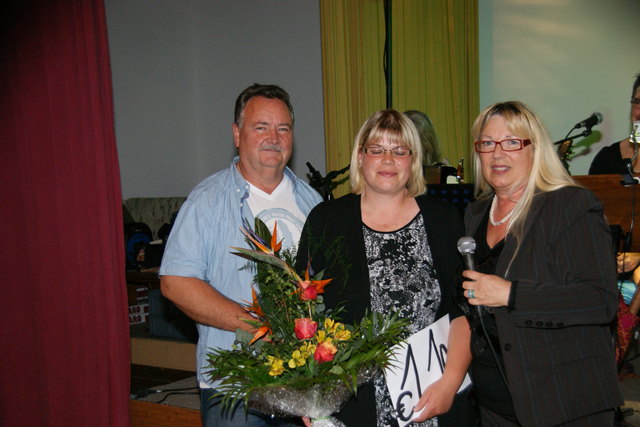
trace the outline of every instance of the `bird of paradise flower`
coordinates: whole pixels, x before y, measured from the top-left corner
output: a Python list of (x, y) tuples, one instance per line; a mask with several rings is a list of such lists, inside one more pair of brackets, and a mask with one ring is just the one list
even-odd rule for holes
[[(318, 295), (324, 293), (325, 286), (330, 283), (333, 279), (311, 279), (310, 268), (310, 262), (308, 263), (304, 273), (304, 279), (297, 273), (293, 267), (278, 255), (282, 247), (282, 241), (278, 242), (277, 235), (277, 220), (268, 243), (252, 230), (245, 218), (241, 230), (245, 237), (258, 249), (249, 249), (237, 247), (231, 248), (250, 259), (261, 261), (283, 270), (298, 287), (292, 292), (298, 294), (300, 300), (304, 302), (315, 301)], [(269, 337), (273, 332), (271, 326), (262, 309), (256, 291), (252, 288), (252, 302), (244, 306), (245, 310), (256, 317), (259, 321), (247, 320), (257, 329), (250, 343), (252, 344), (259, 339)], [(311, 304), (306, 304), (309, 311), (309, 317), (312, 317)]]

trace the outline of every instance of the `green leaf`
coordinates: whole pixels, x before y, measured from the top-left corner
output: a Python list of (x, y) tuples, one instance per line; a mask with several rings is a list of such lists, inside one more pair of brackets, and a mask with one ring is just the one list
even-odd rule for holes
[(236, 331), (236, 340), (243, 343), (247, 343), (248, 344), (253, 338), (253, 334), (252, 334), (245, 330), (238, 328)]
[(240, 255), (244, 255), (244, 257), (253, 260), (261, 261), (280, 268), (284, 270), (290, 268), (285, 261), (279, 258), (273, 254), (269, 254), (258, 250), (253, 250), (235, 247), (230, 248), (237, 251)]
[(334, 365), (329, 371), (331, 373), (337, 375), (341, 375), (345, 372), (343, 368), (342, 367), (338, 365)]

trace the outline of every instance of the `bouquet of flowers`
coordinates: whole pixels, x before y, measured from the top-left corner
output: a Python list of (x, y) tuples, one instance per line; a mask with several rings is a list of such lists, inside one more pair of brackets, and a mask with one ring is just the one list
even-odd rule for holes
[(390, 365), (393, 357), (392, 347), (401, 342), (406, 333), (406, 323), (394, 315), (368, 313), (358, 324), (350, 325), (339, 322), (340, 307), (332, 311), (324, 306), (322, 294), (332, 279), (323, 279), (323, 272), (312, 274), (309, 264), (301, 276), (295, 271), (293, 250), (281, 250), (282, 242), (277, 242), (277, 223), (271, 234), (262, 221), (257, 218), (254, 232), (245, 221), (243, 230), (251, 249), (233, 248), (237, 254), (257, 263), (257, 271), (254, 282), (258, 289), (252, 288), (253, 301), (246, 304), (245, 309), (253, 315), (254, 320), (248, 320), (257, 331), (254, 335), (238, 329), (234, 348), (230, 350), (215, 349), (208, 355), (211, 368), (208, 375), (221, 382), (218, 388), (222, 397), (222, 406), (229, 408), (242, 399), (247, 407), (252, 407), (265, 413), (280, 416), (308, 416), (315, 425), (341, 425), (331, 414), (338, 411), (361, 384), (371, 380), (377, 371)]

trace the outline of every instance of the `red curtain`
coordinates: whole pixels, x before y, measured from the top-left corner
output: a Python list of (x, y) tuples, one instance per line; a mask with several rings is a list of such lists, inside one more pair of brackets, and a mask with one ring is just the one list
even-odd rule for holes
[(129, 349), (120, 182), (114, 131), (106, 20), (103, 0), (20, 0), (5, 3), (0, 12), (0, 257), (2, 264), (0, 323), (0, 424), (4, 426), (125, 426), (129, 425)]

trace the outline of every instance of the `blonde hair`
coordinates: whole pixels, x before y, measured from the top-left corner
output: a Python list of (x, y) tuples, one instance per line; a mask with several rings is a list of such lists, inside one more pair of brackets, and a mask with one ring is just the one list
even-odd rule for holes
[(423, 194), (426, 189), (422, 168), (422, 149), (419, 136), (414, 124), (405, 114), (393, 109), (376, 111), (362, 125), (355, 139), (350, 166), (350, 182), (353, 194), (361, 194), (364, 190), (364, 183), (359, 160), (359, 154), (363, 147), (370, 143), (376, 143), (385, 137), (395, 141), (400, 145), (405, 145), (412, 150), (410, 176), (406, 186), (409, 198)]
[[(526, 186), (523, 194), (515, 206), (513, 215), (506, 231), (516, 238), (518, 248), (522, 239), (523, 227), (533, 200), (536, 193), (552, 191), (567, 186), (580, 186), (570, 176), (561, 161), (540, 118), (524, 103), (517, 101), (508, 101), (488, 106), (481, 112), (474, 122), (471, 132), (475, 142), (479, 139), (489, 119), (494, 116), (501, 116), (510, 133), (519, 137), (531, 140), (531, 144), (533, 151), (533, 161), (530, 173), (523, 182)], [(494, 196), (494, 191), (481, 172), (479, 153), (474, 152), (474, 157), (476, 176), (476, 195), (478, 199), (486, 199)]]
[(423, 112), (416, 110), (407, 110), (404, 114), (408, 116), (414, 124), (418, 132), (423, 150), (423, 166), (428, 167), (441, 161), (442, 157), (440, 150), (440, 145), (430, 118)]

